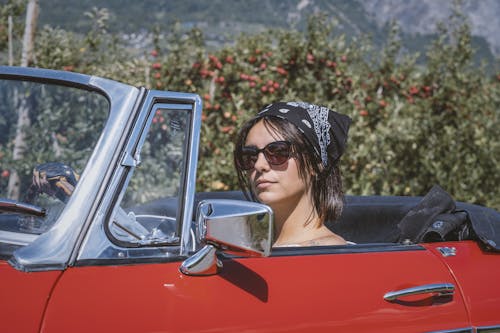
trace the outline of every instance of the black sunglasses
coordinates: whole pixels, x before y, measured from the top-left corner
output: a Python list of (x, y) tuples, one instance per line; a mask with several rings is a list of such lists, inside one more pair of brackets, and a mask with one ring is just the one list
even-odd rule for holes
[(243, 170), (248, 170), (253, 169), (258, 158), (259, 153), (263, 153), (266, 160), (270, 165), (280, 165), (286, 162), (290, 158), (291, 154), (291, 143), (287, 141), (276, 141), (268, 144), (263, 148), (259, 149), (253, 146), (246, 146), (242, 147), (237, 155), (237, 159), (238, 167)]

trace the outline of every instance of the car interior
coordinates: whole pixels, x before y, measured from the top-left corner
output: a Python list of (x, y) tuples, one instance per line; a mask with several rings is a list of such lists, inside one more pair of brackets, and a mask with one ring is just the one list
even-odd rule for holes
[[(434, 207), (434, 213), (427, 213), (430, 207), (419, 207), (426, 197), (394, 196), (349, 196), (345, 197), (345, 203), (342, 215), (338, 220), (326, 224), (331, 230), (348, 240), (357, 244), (388, 243), (399, 243), (414, 244), (420, 242), (455, 241), (467, 239), (474, 239), (478, 237), (471, 226), (473, 217), (486, 208), (461, 202), (452, 202), (455, 209), (444, 214), (438, 214), (439, 208)], [(173, 199), (159, 199), (133, 208), (135, 215), (146, 214), (168, 216), (175, 216), (177, 208), (178, 201)], [(203, 200), (222, 199), (247, 200), (241, 191), (223, 191), (219, 192), (198, 192), (195, 196), (195, 207)], [(413, 235), (413, 239), (402, 239), (402, 229), (405, 223), (412, 223), (414, 228), (418, 231), (418, 235)], [(454, 224), (450, 224), (446, 231), (446, 221), (450, 216), (455, 219)], [(436, 230), (436, 226), (442, 226), (443, 220), (445, 225), (444, 234)], [(418, 214), (425, 210), (427, 215)], [(416, 226), (415, 217), (420, 225)], [(197, 214), (195, 209), (193, 214)]]

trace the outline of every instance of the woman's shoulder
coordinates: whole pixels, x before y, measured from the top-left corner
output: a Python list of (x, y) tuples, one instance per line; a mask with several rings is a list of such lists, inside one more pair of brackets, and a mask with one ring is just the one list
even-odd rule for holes
[(333, 234), (323, 236), (303, 242), (298, 244), (298, 246), (317, 246), (336, 245), (346, 245), (352, 243), (347, 241), (339, 235), (332, 233)]
[(308, 246), (312, 246), (331, 245), (345, 245), (347, 242), (341, 237), (335, 234), (325, 236), (310, 240)]
[(303, 241), (287, 242), (279, 242), (279, 244), (275, 244), (274, 247), (297, 247), (318, 246), (341, 245), (352, 245), (356, 243), (347, 241), (339, 235), (334, 233), (330, 230), (326, 228), (321, 228), (315, 235), (310, 238)]

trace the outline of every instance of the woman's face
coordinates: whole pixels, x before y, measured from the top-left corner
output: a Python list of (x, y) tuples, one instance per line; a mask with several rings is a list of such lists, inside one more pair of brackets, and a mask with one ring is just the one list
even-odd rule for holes
[[(252, 190), (259, 201), (270, 206), (274, 209), (281, 207), (285, 208), (288, 206), (294, 207), (298, 201), (309, 195), (306, 184), (300, 176), (297, 162), (293, 157), (289, 158), (286, 162), (280, 165), (272, 165), (268, 163), (262, 152), (260, 152), (257, 158), (254, 168), (247, 171), (247, 174)], [(261, 149), (272, 142), (283, 140), (284, 138), (277, 133), (270, 131), (261, 120), (250, 129), (246, 138), (245, 146), (252, 146)]]

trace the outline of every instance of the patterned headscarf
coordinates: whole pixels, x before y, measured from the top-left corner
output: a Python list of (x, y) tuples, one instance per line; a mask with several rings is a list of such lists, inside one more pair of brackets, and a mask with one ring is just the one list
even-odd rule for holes
[(277, 102), (267, 106), (258, 113), (257, 117), (272, 116), (284, 119), (295, 125), (305, 136), (310, 144), (314, 147), (315, 152), (320, 156), (324, 167), (328, 166), (329, 156), (331, 156), (331, 160), (335, 165), (344, 151), (347, 140), (347, 136), (351, 120), (348, 116), (333, 111), (325, 107), (303, 102)]

